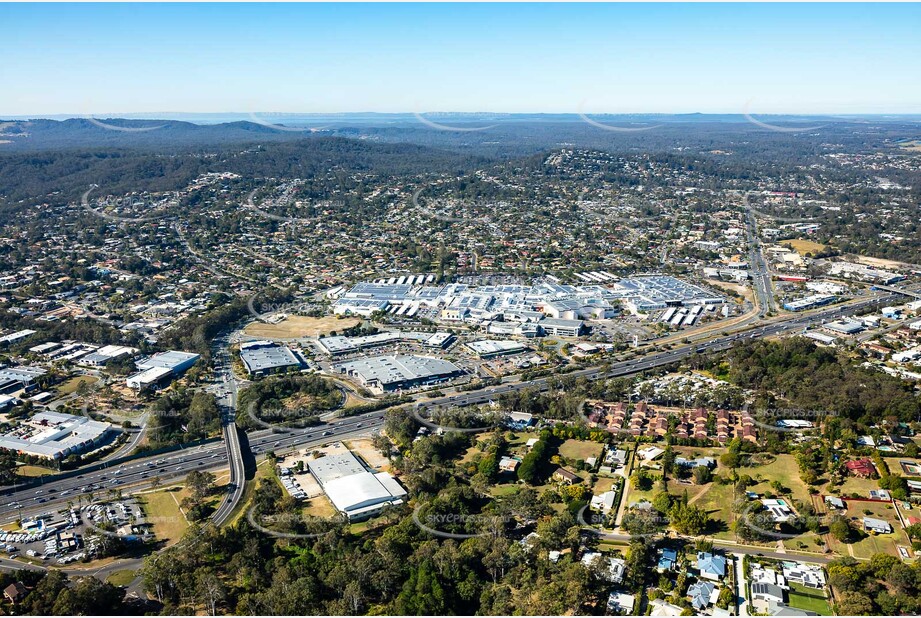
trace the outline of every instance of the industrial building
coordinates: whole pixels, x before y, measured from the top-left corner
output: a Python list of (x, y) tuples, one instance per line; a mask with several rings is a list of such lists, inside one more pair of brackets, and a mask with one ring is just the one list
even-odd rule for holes
[(136, 366), (140, 369), (147, 369), (155, 367), (161, 367), (168, 368), (176, 374), (180, 374), (193, 366), (201, 356), (197, 354), (178, 351), (169, 351), (167, 352), (159, 353), (137, 363)]
[(853, 320), (845, 319), (831, 322), (824, 324), (823, 328), (828, 331), (838, 334), (849, 335), (855, 335), (865, 330), (864, 325), (860, 322)]
[(391, 474), (384, 472), (377, 473), (370, 471), (351, 452), (347, 451), (342, 453), (330, 454), (308, 462), (308, 468), (336, 509), (351, 521), (359, 521), (380, 513), (386, 506), (402, 504), (407, 492)]
[(173, 373), (170, 369), (163, 367), (152, 367), (130, 376), (125, 380), (128, 387), (137, 391), (141, 391), (156, 387), (172, 378)]
[(10, 394), (22, 390), (27, 392), (33, 390), (36, 385), (35, 381), (40, 377), (46, 373), (45, 369), (37, 367), (17, 366), (13, 367), (0, 368), (0, 394)]
[(14, 430), (0, 437), (0, 449), (49, 460), (61, 460), (72, 454), (86, 451), (100, 443), (113, 428), (111, 424), (92, 420), (85, 417), (47, 411), (35, 414), (32, 418), (22, 423)]
[(528, 349), (525, 345), (513, 340), (478, 340), (466, 344), (466, 347), (472, 352), (484, 359), (504, 355), (521, 353)]
[(303, 364), (296, 354), (286, 347), (267, 340), (260, 340), (240, 344), (240, 357), (249, 375), (256, 377), (278, 372), (291, 368), (300, 368)]
[(99, 367), (104, 366), (109, 362), (138, 354), (138, 349), (126, 346), (109, 345), (102, 347), (95, 351), (83, 357), (80, 362), (82, 364)]
[(26, 339), (36, 333), (37, 331), (30, 329), (25, 329), (1, 336), (0, 337), (0, 347), (5, 347)]
[(805, 337), (813, 340), (823, 345), (833, 345), (837, 339), (835, 337), (826, 335), (815, 331), (812, 331), (805, 333)]
[(667, 307), (699, 304), (706, 305), (714, 305), (721, 304), (726, 300), (723, 296), (699, 286), (682, 281), (673, 277), (660, 275), (650, 275), (621, 280), (612, 286), (616, 298), (622, 299), (628, 307), (632, 307), (637, 312), (646, 312)]
[(448, 361), (431, 357), (408, 355), (382, 356), (346, 362), (334, 366), (339, 372), (355, 378), (364, 386), (376, 392), (391, 392), (396, 390), (440, 383), (463, 375), (465, 371)]
[(154, 388), (180, 375), (195, 364), (201, 355), (177, 351), (170, 351), (154, 355), (135, 364), (141, 371), (127, 378), (126, 383), (128, 387), (138, 391)]
[(431, 333), (408, 331), (386, 331), (369, 335), (354, 337), (334, 336), (317, 339), (317, 346), (320, 351), (331, 356), (336, 356), (356, 352), (366, 349), (404, 342), (414, 342), (426, 347), (438, 349), (444, 349), (448, 347), (457, 339), (452, 333), (444, 332)]
[(664, 308), (668, 306), (720, 304), (726, 300), (722, 295), (669, 276), (651, 275), (614, 281), (600, 273), (592, 277), (581, 277), (586, 285), (565, 285), (550, 277), (538, 280), (532, 285), (501, 284), (474, 287), (459, 283), (437, 286), (378, 282), (358, 284), (343, 294), (332, 307), (335, 314), (369, 315), (375, 311), (396, 310), (396, 315), (412, 316), (406, 310), (415, 311), (422, 307), (437, 310), (440, 318), (446, 321), (466, 321), (479, 323), (504, 319), (510, 321), (537, 321), (542, 317), (570, 320), (605, 319), (616, 317), (622, 304), (637, 312)]
[(576, 337), (582, 334), (587, 330), (585, 324), (582, 320), (574, 320), (555, 318), (547, 318), (538, 322), (538, 327), (544, 334), (553, 336), (566, 337)]
[(783, 306), (785, 310), (796, 312), (805, 310), (829, 304), (837, 300), (837, 296), (828, 294), (817, 294), (791, 301), (785, 302)]

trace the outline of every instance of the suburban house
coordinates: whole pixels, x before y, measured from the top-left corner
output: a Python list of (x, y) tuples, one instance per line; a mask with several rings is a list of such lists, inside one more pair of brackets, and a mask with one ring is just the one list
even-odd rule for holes
[(783, 576), (789, 582), (794, 582), (810, 588), (819, 589), (824, 589), (826, 585), (826, 580), (824, 572), (821, 566), (801, 563), (792, 561), (784, 561), (782, 564)]
[(766, 499), (761, 499), (761, 503), (772, 518), (774, 523), (784, 523), (795, 517), (795, 514), (785, 500), (781, 499)]
[(17, 581), (9, 585), (4, 589), (3, 596), (11, 603), (15, 604), (20, 602), (28, 593), (28, 589), (21, 582)]
[(697, 557), (697, 567), (700, 573), (700, 576), (706, 579), (717, 581), (721, 580), (726, 574), (727, 561), (725, 557), (707, 552), (698, 552)]
[(699, 611), (704, 609), (717, 601), (719, 592), (715, 585), (711, 582), (697, 581), (688, 588), (688, 595), (694, 608)]
[(635, 596), (630, 594), (612, 591), (609, 595), (607, 606), (607, 611), (610, 613), (632, 615), (635, 604)]
[(888, 534), (892, 532), (892, 526), (886, 521), (870, 517), (863, 517), (863, 527), (865, 531), (875, 534)]
[(581, 478), (574, 473), (564, 468), (557, 468), (553, 473), (552, 478), (557, 481), (567, 485), (571, 485), (575, 483), (581, 482)]
[(677, 561), (677, 551), (669, 548), (664, 548), (660, 550), (657, 566), (657, 570), (661, 571), (670, 570), (674, 568)]
[(776, 603), (785, 603), (784, 589), (777, 585), (766, 583), (755, 583), (751, 585), (752, 597), (753, 601), (762, 601), (765, 603), (775, 602)]
[(650, 603), (651, 608), (650, 616), (655, 617), (674, 617), (681, 616), (683, 611), (682, 607), (669, 603), (661, 599), (653, 599)]
[(865, 459), (850, 460), (845, 462), (845, 466), (849, 473), (860, 478), (872, 478), (876, 472), (875, 467), (869, 459), (863, 458)]

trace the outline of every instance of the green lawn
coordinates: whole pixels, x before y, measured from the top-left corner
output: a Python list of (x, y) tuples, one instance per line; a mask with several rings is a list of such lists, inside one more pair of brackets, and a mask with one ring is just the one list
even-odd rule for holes
[(107, 582), (116, 586), (127, 586), (134, 580), (137, 575), (136, 571), (128, 569), (130, 570), (122, 570), (111, 573), (106, 580)]
[(795, 583), (790, 583), (789, 600), (789, 605), (795, 608), (812, 611), (824, 616), (829, 616), (833, 615), (827, 599), (821, 591), (807, 588)]
[(57, 386), (58, 392), (62, 395), (67, 395), (76, 392), (82, 381), (88, 387), (98, 382), (98, 378), (91, 376), (77, 376)]
[(497, 498), (506, 496), (513, 495), (518, 492), (518, 485), (513, 483), (511, 484), (497, 485), (490, 488), (490, 492), (492, 496)]
[(873, 479), (865, 479), (849, 476), (841, 486), (836, 488), (830, 488), (829, 492), (846, 499), (851, 493), (857, 493), (860, 497), (865, 498), (869, 497), (869, 491), (872, 489), (879, 489), (878, 481)]
[(614, 489), (618, 486), (617, 479), (600, 477), (597, 482), (592, 488), (593, 494), (599, 495), (607, 491)]
[(16, 471), (20, 477), (36, 477), (55, 474), (54, 470), (45, 467), (27, 464), (16, 467)]
[(737, 472), (741, 475), (746, 474), (759, 481), (757, 485), (750, 487), (748, 491), (754, 491), (759, 493), (774, 492), (769, 484), (773, 481), (778, 481), (785, 487), (791, 489), (793, 498), (804, 502), (809, 503), (811, 498), (806, 485), (800, 478), (798, 465), (793, 455), (781, 454), (776, 456), (776, 460), (766, 465), (739, 468)]
[[(509, 432), (505, 434), (508, 439), (508, 445), (510, 449), (517, 446), (524, 446), (529, 439), (539, 437), (538, 432), (519, 431), (514, 432)], [(478, 436), (478, 439), (482, 437), (486, 437), (490, 434), (487, 432)]]
[(469, 463), (473, 461), (482, 451), (475, 445), (467, 449), (463, 457), (457, 462), (461, 465)]
[(689, 458), (708, 457), (712, 457), (719, 460), (720, 456), (728, 450), (724, 447), (704, 447), (682, 446), (674, 446), (673, 449), (676, 455), (683, 456)]
[(590, 457), (599, 457), (602, 451), (603, 445), (597, 442), (569, 439), (559, 446), (559, 454), (569, 460), (575, 460), (577, 459), (584, 460)]
[(144, 494), (139, 496), (139, 500), (143, 505), (146, 518), (152, 523), (153, 531), (157, 539), (163, 541), (168, 545), (178, 542), (188, 527), (189, 523), (180, 509), (177, 500), (181, 501), (180, 493), (176, 491), (164, 490)]
[(711, 520), (718, 520), (724, 523), (725, 527), (717, 531), (713, 536), (720, 539), (734, 540), (734, 534), (730, 531), (736, 515), (733, 511), (733, 484), (722, 485), (712, 483), (707, 486), (706, 490), (699, 499), (694, 501), (694, 505), (705, 510)]
[[(693, 499), (699, 494), (706, 491), (711, 485), (700, 486), (692, 483), (688, 485), (670, 478), (667, 483), (667, 490), (673, 496), (681, 497), (687, 491), (689, 500)], [(657, 479), (653, 484), (652, 489), (645, 491), (641, 491), (631, 488), (628, 497), (630, 503), (637, 502), (645, 499), (651, 501), (655, 495), (659, 492), (659, 480)], [(653, 474), (661, 474), (661, 472), (653, 472)], [(631, 482), (627, 479), (626, 483)]]
[[(888, 503), (852, 501), (847, 501), (848, 506), (847, 517), (851, 519), (851, 526), (858, 529), (862, 527), (862, 518), (866, 516), (872, 517), (886, 521), (892, 526), (893, 530), (892, 534), (869, 535), (857, 542), (852, 544), (853, 556), (868, 559), (878, 552), (894, 556), (898, 556), (897, 544), (910, 546), (907, 537), (899, 522), (894, 508)], [(846, 556), (851, 555), (847, 546), (832, 539), (832, 550)], [(869, 511), (868, 515), (865, 511)]]

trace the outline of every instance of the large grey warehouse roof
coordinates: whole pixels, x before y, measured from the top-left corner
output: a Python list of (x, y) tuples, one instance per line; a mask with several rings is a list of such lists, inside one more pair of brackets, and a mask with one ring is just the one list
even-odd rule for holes
[(275, 344), (269, 341), (258, 341), (241, 345), (240, 358), (250, 373), (257, 373), (262, 371), (300, 365), (300, 361), (289, 348)]
[(155, 367), (162, 367), (174, 370), (182, 365), (199, 358), (199, 354), (190, 353), (179, 351), (169, 351), (167, 352), (159, 353), (136, 364), (139, 369), (149, 369)]
[(308, 462), (308, 466), (310, 471), (317, 479), (322, 486), (331, 481), (344, 477), (365, 472), (367, 471), (358, 459), (350, 452), (345, 452), (325, 456)]
[(345, 293), (344, 298), (355, 299), (396, 300), (402, 300), (409, 294), (412, 289), (411, 285), (387, 284), (363, 283), (358, 283)]
[(712, 303), (718, 303), (724, 300), (721, 295), (696, 285), (688, 283), (670, 276), (660, 275), (651, 275), (623, 279), (611, 287), (617, 295), (632, 300), (639, 306), (650, 306), (667, 303), (693, 303), (697, 302)]
[(383, 385), (426, 378), (459, 373), (461, 370), (451, 362), (431, 357), (403, 355), (399, 356), (381, 356), (342, 363), (336, 367), (346, 371), (356, 374), (366, 382), (377, 381)]

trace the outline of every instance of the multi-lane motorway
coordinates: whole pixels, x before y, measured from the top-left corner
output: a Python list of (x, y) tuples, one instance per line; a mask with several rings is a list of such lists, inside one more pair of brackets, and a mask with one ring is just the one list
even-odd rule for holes
[(750, 248), (750, 270), (753, 283), (753, 287), (762, 315), (766, 312), (771, 312), (775, 310), (775, 302), (772, 288), (770, 271), (763, 255), (761, 242), (754, 213), (749, 203), (749, 196), (745, 195), (745, 202), (747, 213), (747, 236)]
[(218, 361), (215, 365), (215, 377), (219, 389), (217, 402), (221, 410), (222, 432), (230, 469), (229, 490), (211, 518), (214, 523), (221, 525), (228, 519), (242, 498), (245, 485), (245, 460), (236, 423), (237, 381), (231, 369), (231, 360), (227, 348), (228, 340), (220, 339), (215, 342), (219, 347), (217, 357)]
[[(164, 455), (137, 459), (68, 478), (50, 479), (38, 487), (6, 489), (1, 495), (0, 523), (7, 523), (21, 516), (43, 512), (70, 502), (78, 503), (78, 495), (104, 497), (109, 491), (151, 483), (156, 476), (165, 484), (185, 476), (192, 470), (209, 470), (227, 467), (226, 448), (222, 441), (215, 441), (204, 445), (183, 449)], [(254, 452), (280, 451), (299, 446), (312, 446), (365, 433), (370, 429), (380, 427), (383, 421), (383, 413), (375, 412), (348, 418), (304, 430), (279, 432), (271, 430), (262, 430), (249, 434), (249, 443)]]
[[(109, 490), (149, 484), (158, 476), (163, 483), (183, 477), (195, 469), (204, 470), (227, 467), (227, 447), (223, 441), (184, 449), (163, 455), (137, 459), (65, 478), (52, 477), (39, 486), (9, 488), (0, 493), (0, 522), (9, 522), (20, 516), (43, 512), (70, 502), (77, 502), (79, 494), (105, 495)], [(595, 367), (574, 371), (566, 375), (591, 379), (630, 375), (679, 361), (696, 353), (724, 350), (740, 340), (770, 336), (803, 329), (808, 326), (835, 319), (871, 306), (892, 303), (897, 299), (897, 294), (887, 294), (846, 305), (770, 322), (745, 331), (718, 336), (705, 342), (679, 346), (672, 349), (653, 353), (640, 358), (614, 363), (605, 368)], [(248, 434), (250, 448), (255, 454), (316, 445), (369, 432), (381, 426), (385, 415), (381, 412), (371, 412), (300, 430), (260, 430)], [(539, 378), (531, 381), (506, 383), (494, 387), (427, 400), (419, 407), (464, 406), (485, 403), (496, 399), (503, 394), (528, 388), (547, 389), (550, 378)], [(238, 443), (231, 442), (231, 458), (237, 470), (232, 473), (236, 485), (217, 513), (221, 524), (232, 511), (243, 490), (242, 467), (245, 454)]]

